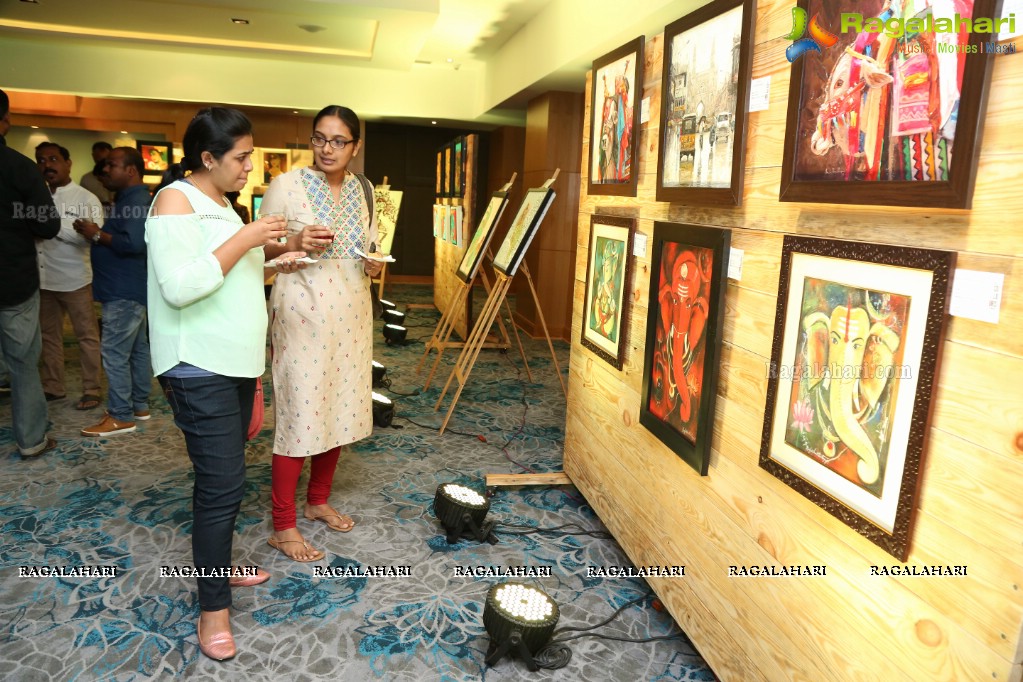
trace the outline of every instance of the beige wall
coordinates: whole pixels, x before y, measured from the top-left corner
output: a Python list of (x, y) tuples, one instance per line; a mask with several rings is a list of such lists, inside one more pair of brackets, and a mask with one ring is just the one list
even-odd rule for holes
[[(771, 76), (770, 109), (750, 115), (744, 206), (730, 210), (655, 202), (662, 36), (648, 40), (645, 76), (652, 115), (642, 130), (638, 198), (587, 196), (585, 169), (581, 184), (565, 469), (637, 564), (685, 564), (686, 577), (649, 581), (722, 680), (988, 680), (1020, 680), (1023, 597), (1023, 341), (1023, 245), (1021, 177), (1023, 56), (995, 57), (972, 211), (782, 203), (778, 201), (789, 75), (782, 36), (790, 30), (792, 2), (760, 0), (752, 77)], [(899, 562), (758, 466), (783, 234), (787, 233), (958, 251), (958, 267), (1006, 274), (1000, 325), (950, 318), (944, 346), (909, 565), (968, 565), (967, 578), (869, 577), (869, 566)], [(746, 251), (741, 282), (729, 281), (726, 294), (724, 336), (709, 476), (701, 477), (638, 423), (650, 259), (637, 258), (633, 272), (630, 343), (623, 371), (617, 371), (578, 344), (590, 215), (609, 208), (637, 216), (639, 231), (652, 236), (654, 220), (731, 227), (733, 247)], [(726, 576), (729, 564), (826, 564), (826, 578), (740, 579)], [(589, 128), (587, 122), (581, 159), (586, 168)]]

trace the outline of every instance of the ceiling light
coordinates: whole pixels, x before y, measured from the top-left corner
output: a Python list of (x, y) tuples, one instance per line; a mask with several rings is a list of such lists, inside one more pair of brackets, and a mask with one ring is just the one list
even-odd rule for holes
[(29, 126), (33, 129), (39, 129), (39, 126), (35, 125), (34, 125)]
[(293, 114), (299, 114), (299, 111), (297, 110), (293, 110)]
[(559, 617), (558, 605), (540, 589), (518, 582), (496, 584), (488, 591), (483, 614), (484, 627), (491, 638), (489, 653), (485, 660), (487, 666), (493, 666), (504, 654), (515, 653), (525, 660), (530, 671), (539, 669), (533, 656), (550, 640)]
[(307, 24), (303, 25), (298, 25), (298, 28), (310, 33), (317, 33), (326, 30), (326, 26)]
[(448, 63), (453, 63), (454, 59), (449, 57), (449, 58), (446, 59), (447, 64)]
[(431, 123), (433, 125), (437, 125), (437, 121), (436, 120), (432, 120)]
[(491, 544), (496, 544), (498, 540), (491, 532), (495, 524), (495, 521), (485, 521), (490, 505), (489, 500), (471, 488), (453, 483), (444, 483), (437, 488), (434, 500), (434, 514), (444, 527), (447, 543), (455, 544), (463, 534), (468, 532), (479, 542), (487, 541)]
[(240, 18), (232, 18), (231, 20), (233, 24), (240, 25), (247, 25), (250, 23), (249, 20)]
[(120, 133), (123, 134), (128, 134), (128, 131), (124, 130), (121, 130)]
[(21, 2), (32, 4), (39, 4), (38, 1), (39, 0), (21, 0)]

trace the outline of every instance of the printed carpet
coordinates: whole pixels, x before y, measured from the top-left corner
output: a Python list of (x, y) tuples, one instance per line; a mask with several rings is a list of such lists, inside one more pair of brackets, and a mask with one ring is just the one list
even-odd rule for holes
[[(587, 568), (631, 565), (614, 540), (555, 532), (514, 535), (501, 531), (498, 545), (462, 540), (449, 546), (431, 509), (436, 488), (442, 482), (459, 482), (484, 492), (484, 474), (560, 471), (566, 406), (545, 341), (524, 340), (535, 382), (527, 382), (516, 352), (482, 351), (446, 433), (436, 433), (444, 413), (432, 410), (457, 352), (448, 351), (430, 390), (413, 396), (424, 382), (414, 371), (438, 318), (436, 310), (414, 309), (408, 314), (409, 345), (385, 345), (376, 322), (376, 359), (386, 366), (391, 389), (376, 389), (396, 401), (395, 423), (343, 452), (334, 485), (331, 504), (356, 519), (356, 529), (345, 535), (299, 517), (299, 529), (327, 558), (312, 564), (296, 563), (269, 547), (270, 463), (273, 421), (269, 372), (263, 376), (268, 406), (264, 431), (247, 447), (247, 487), (234, 540), (234, 565), (258, 565), (273, 574), (269, 583), (234, 590), (232, 624), (239, 652), (235, 659), (218, 664), (199, 653), (195, 631), (198, 609), (193, 578), (161, 576), (161, 568), (189, 566), (192, 474), (183, 439), (155, 382), (151, 402), (153, 416), (133, 433), (102, 439), (81, 438), (79, 430), (100, 420), (102, 409), (79, 413), (73, 407), (80, 388), (76, 345), (70, 333), (66, 341), (68, 399), (49, 403), (50, 428), (60, 447), (35, 460), (20, 460), (12, 437), (10, 396), (0, 398), (0, 453), (7, 467), (0, 488), (0, 680), (145, 680), (183, 675), (195, 680), (509, 680), (527, 676), (540, 680), (714, 680), (713, 674), (666, 612), (651, 607), (652, 594), (642, 578), (589, 577)], [(586, 627), (602, 622), (630, 600), (646, 597), (594, 632), (620, 638), (676, 637), (643, 644), (586, 637), (568, 642), (573, 654), (565, 669), (529, 673), (522, 659), (504, 658), (491, 668), (484, 663), (490, 641), (481, 618), (489, 586), (507, 579), (458, 575), (480, 567), (550, 567), (550, 576), (518, 579), (543, 589), (560, 605), (560, 626)], [(492, 499), (491, 516), (507, 531), (510, 524), (548, 528), (570, 524), (600, 532), (602, 524), (574, 487), (499, 488)], [(317, 577), (316, 566), (409, 566), (411, 575), (396, 577)], [(20, 577), (21, 567), (82, 567), (117, 567), (114, 577)], [(429, 287), (392, 285), (387, 297), (400, 305), (432, 300)], [(560, 368), (567, 375), (569, 346), (555, 343)]]

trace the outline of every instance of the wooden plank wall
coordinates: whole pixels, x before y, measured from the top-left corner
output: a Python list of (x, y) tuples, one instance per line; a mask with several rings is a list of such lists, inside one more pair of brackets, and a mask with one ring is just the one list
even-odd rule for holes
[[(781, 203), (778, 199), (789, 77), (783, 35), (791, 29), (791, 1), (760, 0), (752, 77), (771, 76), (770, 109), (750, 115), (744, 206), (740, 208), (706, 208), (655, 202), (663, 34), (647, 41), (644, 97), (650, 97), (651, 120), (642, 126), (638, 198), (586, 195), (590, 96), (587, 90), (565, 457), (565, 469), (637, 565), (686, 565), (686, 576), (649, 582), (722, 680), (756, 680), (982, 680), (1017, 682), (1023, 677), (1023, 333), (1023, 193), (1019, 188), (1023, 165), (1023, 55), (994, 57), (993, 80), (979, 159), (978, 177), (972, 211)], [(958, 267), (1006, 274), (1000, 325), (952, 318), (948, 326), (909, 565), (967, 565), (967, 577), (870, 577), (869, 566), (899, 563), (758, 466), (783, 237), (787, 233), (958, 251)], [(742, 281), (727, 284), (723, 350), (709, 475), (701, 478), (638, 423), (650, 256), (637, 258), (631, 288), (633, 302), (626, 364), (620, 373), (578, 344), (591, 215), (598, 211), (638, 216), (639, 231), (651, 236), (657, 219), (732, 228), (732, 246), (745, 251)], [(827, 577), (768, 579), (727, 577), (731, 564), (826, 564)]]

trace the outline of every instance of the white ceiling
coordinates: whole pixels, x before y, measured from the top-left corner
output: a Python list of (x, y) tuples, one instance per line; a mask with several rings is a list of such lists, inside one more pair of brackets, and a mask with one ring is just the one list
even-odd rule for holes
[(704, 0), (411, 0), (39, 0), (34, 2), (0, 0), (0, 87), (99, 96), (221, 102), (315, 111), (326, 101), (347, 103), (367, 118), (438, 119), (444, 122), (521, 123), (525, 101), (536, 93), (552, 89), (581, 91), (592, 59), (643, 33), (651, 36)]

